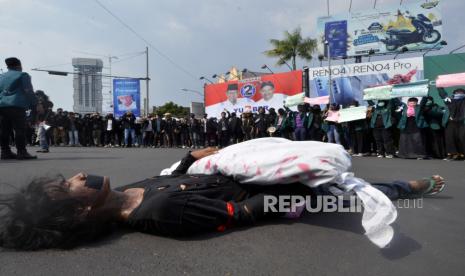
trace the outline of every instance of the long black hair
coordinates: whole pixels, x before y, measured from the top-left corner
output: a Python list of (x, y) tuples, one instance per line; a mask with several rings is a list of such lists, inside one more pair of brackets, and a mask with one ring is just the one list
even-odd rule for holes
[(61, 176), (54, 177), (43, 177), (35, 179), (25, 187), (15, 193), (6, 195), (0, 195), (0, 247), (23, 250), (35, 250), (49, 248), (60, 248), (65, 249), (74, 247), (84, 242), (94, 240), (109, 230), (109, 226), (105, 221), (92, 216), (79, 198), (70, 198), (66, 180)]

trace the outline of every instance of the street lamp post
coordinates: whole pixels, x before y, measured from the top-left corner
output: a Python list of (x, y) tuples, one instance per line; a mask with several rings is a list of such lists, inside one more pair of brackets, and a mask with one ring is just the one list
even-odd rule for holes
[(275, 73), (265, 64), (261, 66), (261, 69), (265, 69), (269, 70), (273, 75)]
[(228, 71), (228, 72), (225, 73), (226, 77), (228, 75), (232, 75), (232, 76), (237, 78), (239, 81), (240, 77), (239, 76), (232, 73)]
[(203, 93), (199, 92), (201, 91), (191, 89), (183, 88), (180, 90), (187, 92), (192, 92), (197, 94), (203, 97), (204, 96)]
[(226, 82), (227, 80), (223, 77), (216, 74), (212, 75), (212, 78), (216, 79), (214, 78), (224, 79), (222, 80)]
[(286, 66), (287, 64), (287, 67), (291, 70), (289, 71), (293, 71), (293, 68), (283, 59), (281, 59), (280, 62), (283, 62)]
[(203, 76), (202, 76), (198, 79), (201, 80), (205, 80), (212, 84), (214, 83), (209, 79)]
[(331, 61), (331, 55), (330, 51), (329, 40), (328, 42), (326, 39), (325, 44), (327, 50), (328, 60), (328, 64), (329, 76), (328, 74), (329, 80), (329, 88), (330, 104), (332, 99), (333, 101), (334, 99), (332, 85), (332, 78)]
[(245, 67), (242, 71), (242, 73), (247, 73), (248, 72), (255, 76), (256, 77), (258, 77), (258, 75), (251, 71), (250, 71), (246, 68)]

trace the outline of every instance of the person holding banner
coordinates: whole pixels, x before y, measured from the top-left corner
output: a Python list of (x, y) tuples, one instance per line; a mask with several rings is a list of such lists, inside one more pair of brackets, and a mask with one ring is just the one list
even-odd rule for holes
[(440, 93), (441, 97), (445, 98), (445, 102), (448, 108), (449, 112), (449, 118), (445, 133), (446, 145), (448, 160), (463, 160), (465, 157), (465, 89), (460, 88), (453, 91), (453, 99), (446, 98), (447, 95), (444, 89), (440, 89)]
[(392, 129), (394, 125), (393, 119), (393, 113), (396, 106), (395, 100), (379, 100), (374, 108), (370, 122), (370, 128), (372, 128), (374, 137), (376, 142), (378, 158), (379, 157), (393, 158), (395, 153), (393, 136)]
[(310, 107), (309, 118), (311, 115), (312, 119), (311, 119), (309, 124), (308, 135), (308, 140), (315, 141), (320, 141), (320, 143), (323, 139), (324, 133), (322, 129), (323, 121), (323, 119), (321, 110), (320, 105), (317, 104)]
[(342, 145), (341, 140), (341, 135), (342, 130), (341, 126), (338, 122), (339, 114), (339, 107), (336, 103), (332, 103), (329, 107), (329, 108), (325, 113), (324, 117), (327, 125), (327, 129), (326, 133), (328, 140), (329, 143), (335, 143), (341, 145)]
[[(369, 155), (368, 152), (366, 143), (367, 135), (367, 127), (368, 129), (366, 118), (362, 119), (353, 121), (346, 122), (350, 140), (349, 146), (354, 156), (365, 156)], [(359, 102), (357, 101), (353, 101), (350, 107), (359, 107)]]
[(399, 150), (398, 157), (408, 159), (423, 159), (427, 157), (426, 153), (425, 138), (425, 129), (429, 127), (423, 114), (425, 100), (422, 100), (422, 104), (418, 105), (418, 98), (409, 98), (406, 105), (404, 102), (402, 105), (402, 113), (397, 127), (400, 131)]

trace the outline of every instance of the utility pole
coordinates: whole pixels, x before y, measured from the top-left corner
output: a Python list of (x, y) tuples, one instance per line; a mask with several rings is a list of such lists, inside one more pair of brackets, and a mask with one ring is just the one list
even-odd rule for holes
[(146, 47), (146, 52), (145, 50), (146, 56), (146, 98), (145, 115), (147, 116), (149, 113), (149, 62), (148, 47)]

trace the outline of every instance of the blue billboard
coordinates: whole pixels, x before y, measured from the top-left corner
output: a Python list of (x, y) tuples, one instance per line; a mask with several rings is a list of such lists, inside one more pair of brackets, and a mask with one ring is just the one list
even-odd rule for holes
[(125, 114), (126, 112), (131, 111), (136, 117), (140, 116), (140, 79), (113, 79), (113, 98), (114, 112), (114, 116), (119, 117)]

